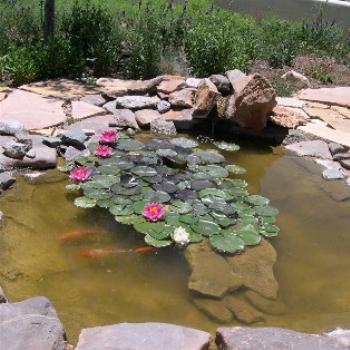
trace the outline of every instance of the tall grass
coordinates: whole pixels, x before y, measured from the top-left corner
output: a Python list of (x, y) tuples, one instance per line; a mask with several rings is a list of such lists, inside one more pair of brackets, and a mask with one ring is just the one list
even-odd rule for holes
[(210, 0), (191, 0), (185, 5), (174, 5), (172, 0), (107, 0), (103, 1), (91, 0), (57, 0), (57, 15), (55, 36), (46, 44), (42, 37), (42, 0), (0, 0), (0, 76), (15, 85), (34, 80), (61, 77), (70, 77), (114, 75), (136, 78), (148, 78), (162, 72), (162, 57), (178, 56), (194, 75), (203, 76), (235, 68), (248, 70), (254, 59), (267, 59), (272, 67), (290, 65), (293, 59), (300, 54), (313, 53), (319, 56), (327, 56), (350, 65), (350, 44), (345, 31), (333, 24), (324, 21), (322, 12), (311, 21), (298, 23), (272, 18), (261, 20), (216, 8)]

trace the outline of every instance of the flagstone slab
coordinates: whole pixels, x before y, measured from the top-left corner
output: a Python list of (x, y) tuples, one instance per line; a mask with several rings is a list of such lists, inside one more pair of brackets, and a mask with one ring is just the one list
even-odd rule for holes
[(333, 88), (329, 88), (309, 89), (301, 90), (298, 95), (299, 99), (305, 100), (328, 104), (332, 105), (336, 105), (350, 108), (350, 87), (337, 87)]
[(308, 123), (307, 125), (299, 127), (298, 129), (303, 131), (304, 132), (326, 140), (329, 141), (338, 143), (345, 146), (350, 147), (350, 133), (348, 132), (333, 129), (321, 124), (317, 123)]
[(11, 91), (12, 90), (7, 87), (0, 87), (0, 102), (6, 98)]
[(82, 128), (80, 129), (87, 130), (93, 130), (96, 132), (100, 130), (106, 129), (111, 125), (117, 124), (116, 123), (116, 117), (113, 115), (108, 114), (110, 115), (107, 115), (97, 116), (81, 120), (68, 126), (67, 129)]
[(17, 89), (12, 92), (7, 98), (0, 103), (0, 120), (16, 120), (23, 124), (25, 128), (29, 130), (34, 129), (40, 129), (58, 125), (64, 123), (66, 116), (62, 108), (62, 101), (58, 100), (59, 99), (46, 98), (37, 94)]
[(72, 99), (82, 97), (88, 95), (99, 94), (100, 92), (98, 88), (81, 83), (76, 81), (65, 79), (59, 79), (55, 80), (51, 80), (32, 83), (20, 86), (20, 89), (42, 95), (48, 97), (52, 97), (66, 99)]
[(303, 108), (305, 101), (303, 101), (293, 97), (276, 97), (277, 104), (284, 107)]
[(71, 109), (72, 117), (75, 119), (83, 119), (93, 117), (98, 115), (102, 115), (107, 113), (105, 109), (82, 101), (72, 101), (71, 105), (72, 111)]
[(342, 116), (350, 119), (350, 108), (347, 108), (339, 106), (331, 106), (331, 109), (341, 114)]

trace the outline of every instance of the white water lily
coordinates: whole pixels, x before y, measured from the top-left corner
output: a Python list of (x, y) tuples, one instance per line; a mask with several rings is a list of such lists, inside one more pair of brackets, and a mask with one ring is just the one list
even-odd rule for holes
[(179, 244), (184, 245), (188, 244), (190, 241), (190, 235), (186, 230), (185, 228), (181, 227), (177, 227), (174, 231), (173, 238), (175, 242)]

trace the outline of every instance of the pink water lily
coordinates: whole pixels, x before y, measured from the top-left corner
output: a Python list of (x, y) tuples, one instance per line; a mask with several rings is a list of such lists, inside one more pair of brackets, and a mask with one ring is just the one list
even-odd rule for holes
[(105, 144), (114, 144), (118, 141), (119, 137), (118, 133), (116, 131), (112, 130), (107, 130), (103, 132), (102, 132), (99, 139), (100, 143)]
[(78, 167), (72, 170), (69, 177), (70, 179), (76, 182), (84, 182), (90, 179), (91, 176), (93, 172), (93, 169), (88, 167), (82, 166), (80, 167)]
[(150, 221), (155, 222), (162, 220), (165, 216), (166, 212), (166, 210), (164, 206), (158, 203), (153, 203), (146, 205), (143, 210), (143, 216)]
[(101, 145), (96, 148), (95, 155), (101, 158), (107, 158), (111, 157), (113, 152), (112, 148), (106, 145)]

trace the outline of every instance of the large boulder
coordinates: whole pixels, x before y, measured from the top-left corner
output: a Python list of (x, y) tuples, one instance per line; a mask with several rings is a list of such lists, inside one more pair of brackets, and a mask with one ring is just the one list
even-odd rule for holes
[(220, 95), (217, 88), (214, 83), (213, 83), (208, 79), (204, 79), (200, 84), (198, 88), (197, 92), (195, 96), (194, 111), (194, 118), (207, 118), (210, 113), (216, 105), (217, 99)]
[(282, 127), (290, 129), (295, 129), (299, 126), (304, 125), (306, 124), (307, 120), (302, 113), (302, 109), (300, 113), (295, 109), (290, 108), (281, 106), (276, 106), (273, 110), (273, 114), (269, 116), (269, 120), (275, 124)]
[(140, 127), (149, 127), (151, 122), (161, 117), (161, 115), (157, 110), (149, 109), (143, 109), (135, 112), (136, 121)]
[(138, 109), (155, 108), (160, 100), (157, 96), (150, 97), (146, 96), (122, 96), (124, 97), (119, 97), (116, 99), (116, 103), (117, 107), (122, 108), (138, 110)]
[(177, 135), (177, 131), (174, 122), (170, 121), (167, 121), (160, 118), (151, 121), (150, 126), (150, 130), (153, 135), (159, 136), (163, 136), (168, 137)]
[(301, 333), (290, 330), (278, 328), (248, 328), (237, 327), (233, 328), (220, 328), (217, 330), (215, 342), (220, 350), (307, 350), (344, 350), (349, 349), (347, 342), (343, 342), (340, 337), (333, 337), (325, 335), (318, 335)]
[(6, 303), (0, 304), (0, 349), (17, 350), (29, 349), (42, 350), (65, 350), (67, 346), (65, 331), (62, 324), (59, 319), (54, 308), (47, 298), (41, 297), (37, 297), (16, 303)]
[(169, 96), (169, 102), (173, 108), (192, 108), (194, 103), (195, 93), (196, 95), (196, 89), (188, 88), (171, 93)]
[(277, 104), (275, 91), (269, 82), (263, 77), (257, 74), (245, 76), (235, 81), (233, 86), (234, 88), (234, 94), (228, 99), (224, 116), (224, 118), (234, 121), (242, 127), (249, 128), (256, 130), (262, 130), (266, 126), (268, 114), (269, 116)]
[(166, 350), (208, 350), (211, 338), (209, 333), (189, 328), (169, 324), (157, 323), (141, 323), (137, 324), (125, 323), (107, 326), (83, 329), (79, 337), (79, 341), (75, 350)]

